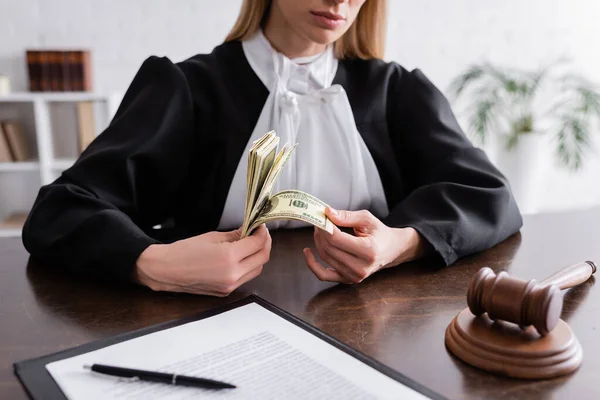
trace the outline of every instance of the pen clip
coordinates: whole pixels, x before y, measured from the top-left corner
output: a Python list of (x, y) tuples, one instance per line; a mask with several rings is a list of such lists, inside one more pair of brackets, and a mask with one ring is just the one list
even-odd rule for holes
[(117, 379), (117, 382), (129, 382), (129, 383), (133, 382), (140, 381), (140, 378), (136, 376), (135, 376), (127, 378), (123, 377)]

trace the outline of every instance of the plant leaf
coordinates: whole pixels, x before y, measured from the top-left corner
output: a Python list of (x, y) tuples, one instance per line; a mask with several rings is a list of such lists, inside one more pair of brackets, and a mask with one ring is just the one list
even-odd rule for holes
[(482, 143), (485, 143), (486, 137), (495, 121), (494, 113), (498, 102), (494, 96), (476, 102), (474, 106), (474, 111), (470, 119), (470, 132), (476, 136)]
[[(470, 66), (452, 82), (450, 90), (457, 98), (469, 90), (473, 100), (468, 109), (469, 133), (484, 142), (490, 133), (500, 133), (504, 132), (509, 134), (506, 145), (510, 150), (518, 143), (521, 134), (531, 132), (537, 129), (537, 116), (547, 117), (557, 123), (554, 136), (557, 142), (556, 151), (561, 162), (569, 168), (576, 170), (581, 168), (586, 151), (591, 145), (592, 123), (600, 120), (600, 91), (591, 83), (579, 75), (573, 73), (563, 74), (557, 80), (555, 74), (549, 75), (559, 63), (550, 64), (532, 72), (498, 67), (488, 62)], [(540, 92), (542, 85), (547, 82), (553, 84), (558, 83), (559, 92), (548, 97), (552, 103), (546, 113), (536, 113), (534, 107), (534, 99)]]
[(515, 132), (513, 132), (508, 138), (506, 142), (506, 149), (509, 151), (513, 150), (517, 145), (519, 140), (519, 134)]
[(559, 158), (565, 166), (572, 170), (578, 170), (581, 168), (584, 154), (590, 144), (589, 137), (590, 130), (589, 121), (580, 119), (576, 116), (570, 114), (562, 115), (562, 122), (557, 135), (558, 145), (556, 150)]
[(484, 68), (488, 74), (498, 82), (508, 94), (516, 95), (523, 94), (527, 89), (527, 82), (520, 72), (515, 70), (503, 70), (486, 62)]
[(484, 75), (484, 70), (479, 65), (475, 65), (468, 68), (464, 73), (460, 75), (452, 81), (450, 87), (449, 91), (454, 98), (458, 98), (470, 85), (477, 81)]

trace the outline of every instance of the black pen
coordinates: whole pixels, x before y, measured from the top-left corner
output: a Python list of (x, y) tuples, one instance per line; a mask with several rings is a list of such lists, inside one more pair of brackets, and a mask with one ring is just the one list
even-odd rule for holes
[(213, 389), (219, 389), (236, 388), (236, 386), (226, 383), (208, 379), (181, 375), (172, 373), (165, 373), (126, 368), (97, 364), (90, 365), (84, 365), (84, 368), (96, 372), (108, 375), (127, 378), (132, 380), (136, 380), (163, 383), (174, 385), (199, 387)]

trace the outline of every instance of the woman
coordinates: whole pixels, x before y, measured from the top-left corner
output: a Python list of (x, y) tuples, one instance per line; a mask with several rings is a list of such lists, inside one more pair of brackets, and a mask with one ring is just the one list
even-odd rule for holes
[[(275, 189), (292, 188), (305, 191), (332, 205), (327, 215), (339, 227), (354, 228), (354, 236), (336, 228), (333, 234), (315, 230), (315, 248), (325, 265), (318, 263), (312, 250), (305, 249), (306, 264), (320, 280), (348, 283), (358, 283), (381, 268), (393, 267), (431, 253), (449, 265), (462, 256), (488, 248), (521, 229), (522, 220), (505, 179), (480, 150), (473, 147), (461, 131), (445, 98), (419, 70), (409, 72), (397, 64), (382, 62), (385, 0), (245, 0), (238, 20), (229, 37), (210, 54), (201, 54), (179, 63), (156, 57), (147, 58), (134, 78), (111, 124), (86, 150), (74, 165), (53, 183), (41, 189), (23, 231), (24, 245), (33, 256), (100, 278), (133, 280), (154, 289), (223, 296), (259, 275), (269, 257), (271, 241), (265, 225), (242, 240), (238, 230), (243, 220), (247, 155), (251, 142), (273, 128), (284, 142), (300, 144)], [(277, 222), (273, 228), (296, 227), (293, 222)], [(151, 228), (164, 223), (163, 230)]]

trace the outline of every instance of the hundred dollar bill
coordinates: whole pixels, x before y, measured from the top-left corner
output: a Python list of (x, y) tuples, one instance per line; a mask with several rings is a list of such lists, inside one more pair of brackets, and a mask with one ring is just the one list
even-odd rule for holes
[(281, 219), (291, 219), (306, 222), (332, 234), (334, 224), (326, 217), (325, 212), (327, 204), (315, 197), (299, 190), (285, 190), (271, 197), (260, 211), (257, 217), (248, 230), (250, 232), (258, 226), (262, 224)]
[(286, 144), (277, 156), (272, 164), (272, 166), (263, 184), (262, 189), (256, 198), (254, 205), (247, 219), (249, 222), (246, 228), (248, 228), (257, 217), (262, 208), (263, 208), (270, 197), (275, 183), (284, 166), (290, 158), (296, 147), (296, 145), (288, 149)]
[(254, 142), (250, 150), (248, 161), (246, 198), (243, 228), (244, 233), (252, 221), (252, 216), (258, 200), (264, 188), (268, 175), (272, 168), (276, 159), (277, 147), (280, 139), (275, 135), (274, 131), (270, 131), (262, 137)]
[(272, 196), (272, 190), (280, 174), (296, 148), (297, 144), (290, 146), (286, 143), (278, 152), (279, 138), (273, 130), (254, 141), (249, 151), (247, 177), (245, 210), (241, 238), (245, 237), (261, 224), (278, 219), (292, 219), (307, 222), (329, 232), (333, 232), (333, 224), (325, 215), (326, 204), (315, 197), (306, 193), (295, 190), (284, 191)]

